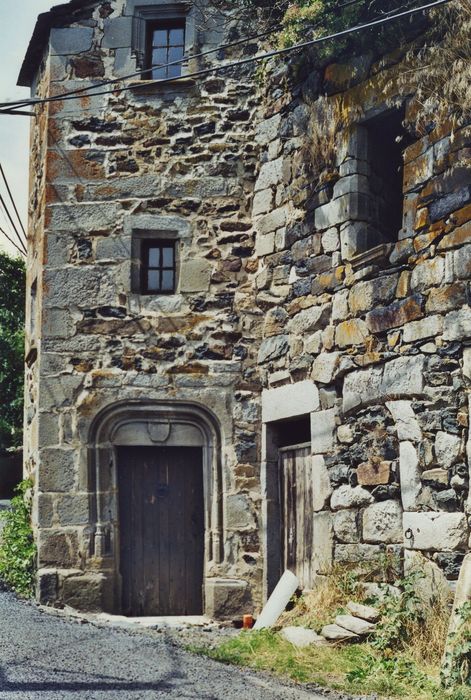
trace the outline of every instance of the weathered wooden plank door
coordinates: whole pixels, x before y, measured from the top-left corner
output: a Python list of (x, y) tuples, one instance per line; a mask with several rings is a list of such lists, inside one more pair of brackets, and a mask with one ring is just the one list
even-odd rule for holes
[(311, 453), (310, 444), (280, 448), (279, 453), (281, 540), (283, 549), (282, 556), (283, 569), (289, 569), (298, 576), (301, 588), (309, 588), (313, 586), (312, 566), (313, 544), (313, 503)]
[(125, 447), (118, 450), (118, 475), (120, 522), (120, 571), (122, 578), (122, 609), (124, 614), (132, 616), (173, 615), (195, 615), (203, 613), (204, 527), (204, 509), (202, 455), (202, 448), (182, 447)]

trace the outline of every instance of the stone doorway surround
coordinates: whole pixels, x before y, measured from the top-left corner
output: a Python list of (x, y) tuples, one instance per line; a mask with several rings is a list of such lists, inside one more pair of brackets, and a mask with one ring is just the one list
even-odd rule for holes
[(112, 404), (101, 411), (95, 418), (90, 429), (89, 442), (89, 473), (91, 501), (92, 552), (93, 568), (105, 577), (106, 583), (103, 588), (103, 608), (109, 612), (120, 612), (121, 582), (119, 560), (119, 526), (117, 464), (117, 448), (122, 447), (147, 447), (156, 446), (179, 447), (198, 447), (202, 449), (203, 459), (205, 540), (205, 578), (204, 582), (207, 614), (218, 615), (211, 602), (214, 597), (214, 580), (206, 578), (210, 563), (221, 564), (223, 556), (223, 538), (222, 477), (220, 435), (217, 420), (205, 407), (192, 403), (155, 401), (147, 402), (134, 400)]

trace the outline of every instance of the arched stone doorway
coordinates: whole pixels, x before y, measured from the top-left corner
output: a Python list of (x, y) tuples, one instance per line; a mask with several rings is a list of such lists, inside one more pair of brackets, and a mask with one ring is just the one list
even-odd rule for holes
[[(116, 612), (134, 614), (184, 614), (204, 611), (204, 585), (209, 565), (221, 563), (222, 558), (222, 482), (220, 456), (220, 435), (216, 417), (201, 405), (187, 403), (127, 401), (104, 408), (94, 420), (90, 431), (89, 448), (89, 480), (92, 497), (92, 556), (97, 567), (106, 576), (108, 593), (106, 607)], [(195, 571), (181, 570), (193, 559)], [(163, 600), (169, 590), (174, 591), (169, 600)], [(202, 589), (199, 599), (195, 592), (201, 583)], [(189, 487), (181, 490), (182, 482)], [(191, 555), (185, 557), (185, 547)], [(183, 575), (187, 584), (180, 583)], [(186, 530), (190, 540), (185, 542)], [(188, 594), (193, 600), (184, 600)]]

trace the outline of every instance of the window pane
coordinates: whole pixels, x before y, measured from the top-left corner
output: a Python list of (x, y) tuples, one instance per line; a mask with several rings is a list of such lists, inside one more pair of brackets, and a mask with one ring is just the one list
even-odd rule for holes
[(176, 64), (178, 65), (169, 66), (167, 70), (168, 76), (170, 78), (178, 77), (181, 75), (181, 71), (182, 69), (180, 64)]
[(160, 271), (148, 271), (147, 276), (147, 287), (148, 291), (160, 291)]
[(161, 263), (160, 262), (160, 248), (149, 248), (149, 261), (148, 266), (151, 267), (159, 267)]
[(152, 71), (152, 79), (157, 80), (167, 78), (167, 69), (165, 68), (157, 68)]
[(152, 40), (153, 47), (164, 47), (168, 45), (168, 30), (164, 29), (160, 29), (153, 32), (153, 42)]
[(152, 65), (163, 65), (167, 63), (167, 49), (165, 48), (161, 48), (157, 49), (154, 49), (152, 53)]
[(164, 247), (162, 250), (162, 266), (165, 267), (173, 267), (174, 261), (174, 251), (173, 247)]
[(165, 291), (173, 291), (174, 289), (174, 275), (173, 270), (171, 271), (165, 271), (165, 269), (162, 273), (162, 290)]
[(175, 47), (169, 49), (169, 55), (168, 53), (169, 62), (180, 60), (184, 57), (184, 52), (183, 47)]
[(184, 45), (184, 29), (182, 28), (169, 29), (169, 45), (173, 46)]

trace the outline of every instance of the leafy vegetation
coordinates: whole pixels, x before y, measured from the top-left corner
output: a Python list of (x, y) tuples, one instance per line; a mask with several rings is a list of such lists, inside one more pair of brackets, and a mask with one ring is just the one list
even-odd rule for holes
[(449, 642), (447, 646), (442, 672), (442, 682), (447, 687), (452, 687), (461, 683), (469, 683), (471, 672), (471, 602), (467, 601), (456, 612), (456, 630), (450, 634)]
[(11, 510), (4, 512), (1, 516), (4, 522), (0, 547), (0, 578), (17, 593), (24, 597), (30, 597), (33, 591), (36, 556), (36, 547), (34, 542), (31, 524), (31, 490), (33, 485), (30, 480), (23, 480), (16, 489), (17, 495), (12, 499)]
[[(381, 697), (415, 700), (471, 700), (471, 688), (461, 683), (461, 676), (457, 675), (445, 690), (442, 685), (439, 672), (450, 617), (449, 600), (437, 598), (425, 604), (418, 595), (423, 574), (414, 571), (400, 580), (394, 580), (393, 573), (398, 563), (385, 556), (383, 561), (364, 563), (360, 570), (355, 571), (350, 567), (335, 567), (329, 576), (313, 591), (301, 597), (291, 611), (284, 614), (280, 621), (281, 626), (300, 625), (320, 631), (323, 625), (332, 622), (336, 615), (346, 611), (346, 603), (350, 600), (375, 604), (381, 610), (381, 620), (375, 633), (363, 643), (355, 645), (312, 646), (300, 649), (287, 642), (274, 629), (258, 632), (244, 632), (214, 649), (198, 650), (219, 661), (270, 671), (301, 683), (312, 683), (354, 694), (376, 693)], [(384, 585), (380, 600), (368, 598), (362, 582), (376, 576), (393, 581), (400, 594)], [(470, 654), (471, 636), (465, 639), (466, 648), (459, 644), (457, 653)]]
[(0, 415), (0, 453), (10, 448), (17, 447), (22, 444), (23, 401), (24, 345), (25, 269), (24, 262), (18, 258), (14, 259), (4, 253), (0, 253)]

